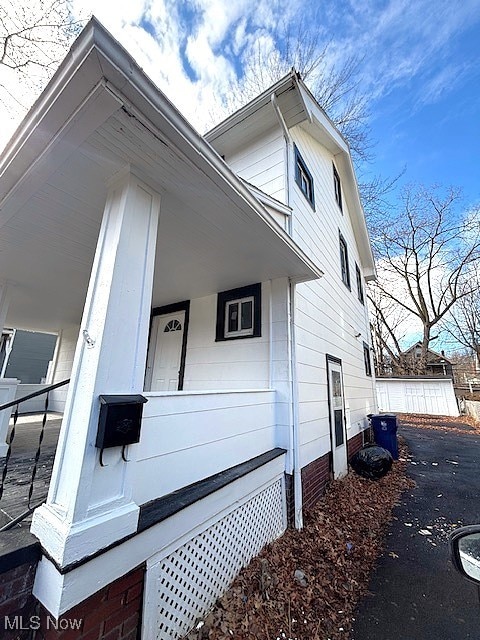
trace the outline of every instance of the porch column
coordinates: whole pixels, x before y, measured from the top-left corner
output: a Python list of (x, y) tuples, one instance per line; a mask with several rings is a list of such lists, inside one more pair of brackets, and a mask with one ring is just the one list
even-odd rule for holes
[[(136, 531), (139, 508), (132, 500), (132, 462), (124, 462), (120, 447), (106, 451), (103, 457), (104, 467), (99, 464), (99, 451), (95, 446), (98, 423), (100, 394), (135, 394), (142, 393), (147, 350), (160, 196), (128, 169), (109, 186), (108, 193), (77, 344), (60, 436), (47, 502), (34, 512), (31, 529), (53, 560), (61, 567), (69, 565)], [(135, 454), (128, 450), (127, 460)]]

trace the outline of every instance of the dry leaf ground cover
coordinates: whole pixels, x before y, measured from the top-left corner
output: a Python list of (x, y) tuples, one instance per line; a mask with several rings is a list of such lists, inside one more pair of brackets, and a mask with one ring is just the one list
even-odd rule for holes
[(289, 530), (278, 540), (271, 544), (242, 571), (226, 594), (218, 601), (214, 609), (188, 636), (188, 640), (197, 640), (234, 638), (238, 640), (335, 640), (348, 638), (356, 605), (367, 590), (371, 570), (381, 551), (387, 527), (392, 518), (392, 511), (402, 492), (413, 484), (406, 474), (407, 454), (405, 446), (400, 444), (400, 460), (394, 463), (392, 470), (380, 480), (367, 480), (351, 472), (346, 478), (330, 484), (323, 499), (305, 517), (303, 531)]
[(480, 434), (480, 423), (476, 422), (472, 416), (463, 415), (458, 417), (444, 416), (415, 415), (411, 414), (397, 414), (397, 419), (403, 424), (421, 429), (452, 433), (464, 433), (467, 431)]

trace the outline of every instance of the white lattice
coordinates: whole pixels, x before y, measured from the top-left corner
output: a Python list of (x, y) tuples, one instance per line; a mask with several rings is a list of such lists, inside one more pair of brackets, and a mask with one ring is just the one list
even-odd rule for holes
[(157, 625), (156, 636), (157, 640), (170, 640), (182, 637), (192, 628), (196, 621), (210, 609), (218, 597), (222, 595), (238, 573), (265, 545), (280, 536), (285, 528), (283, 507), (282, 484), (279, 480), (162, 560), (157, 582), (158, 595), (157, 604)]

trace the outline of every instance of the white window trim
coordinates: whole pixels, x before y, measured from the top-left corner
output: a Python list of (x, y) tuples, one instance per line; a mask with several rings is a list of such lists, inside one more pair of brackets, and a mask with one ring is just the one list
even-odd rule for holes
[[(224, 328), (225, 326), (224, 335), (225, 338), (239, 336), (246, 336), (253, 335), (254, 331), (255, 309), (254, 296), (247, 296), (247, 297), (230, 300), (226, 302), (225, 307), (225, 321)], [(252, 316), (251, 323), (251, 327), (247, 329), (240, 329), (233, 331), (228, 331), (228, 316), (229, 307), (234, 304), (239, 304), (239, 323), (241, 319), (241, 304), (251, 302)]]

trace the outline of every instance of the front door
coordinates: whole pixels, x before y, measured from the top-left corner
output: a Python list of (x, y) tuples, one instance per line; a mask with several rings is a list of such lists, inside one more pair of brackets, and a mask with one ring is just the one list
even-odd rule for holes
[(339, 361), (327, 358), (327, 367), (329, 398), (330, 425), (333, 457), (333, 465), (334, 479), (339, 478), (347, 474), (348, 469), (344, 404), (343, 383), (342, 367)]
[(146, 389), (153, 391), (173, 391), (178, 390), (182, 353), (183, 339), (185, 328), (185, 311), (153, 316), (146, 376)]

